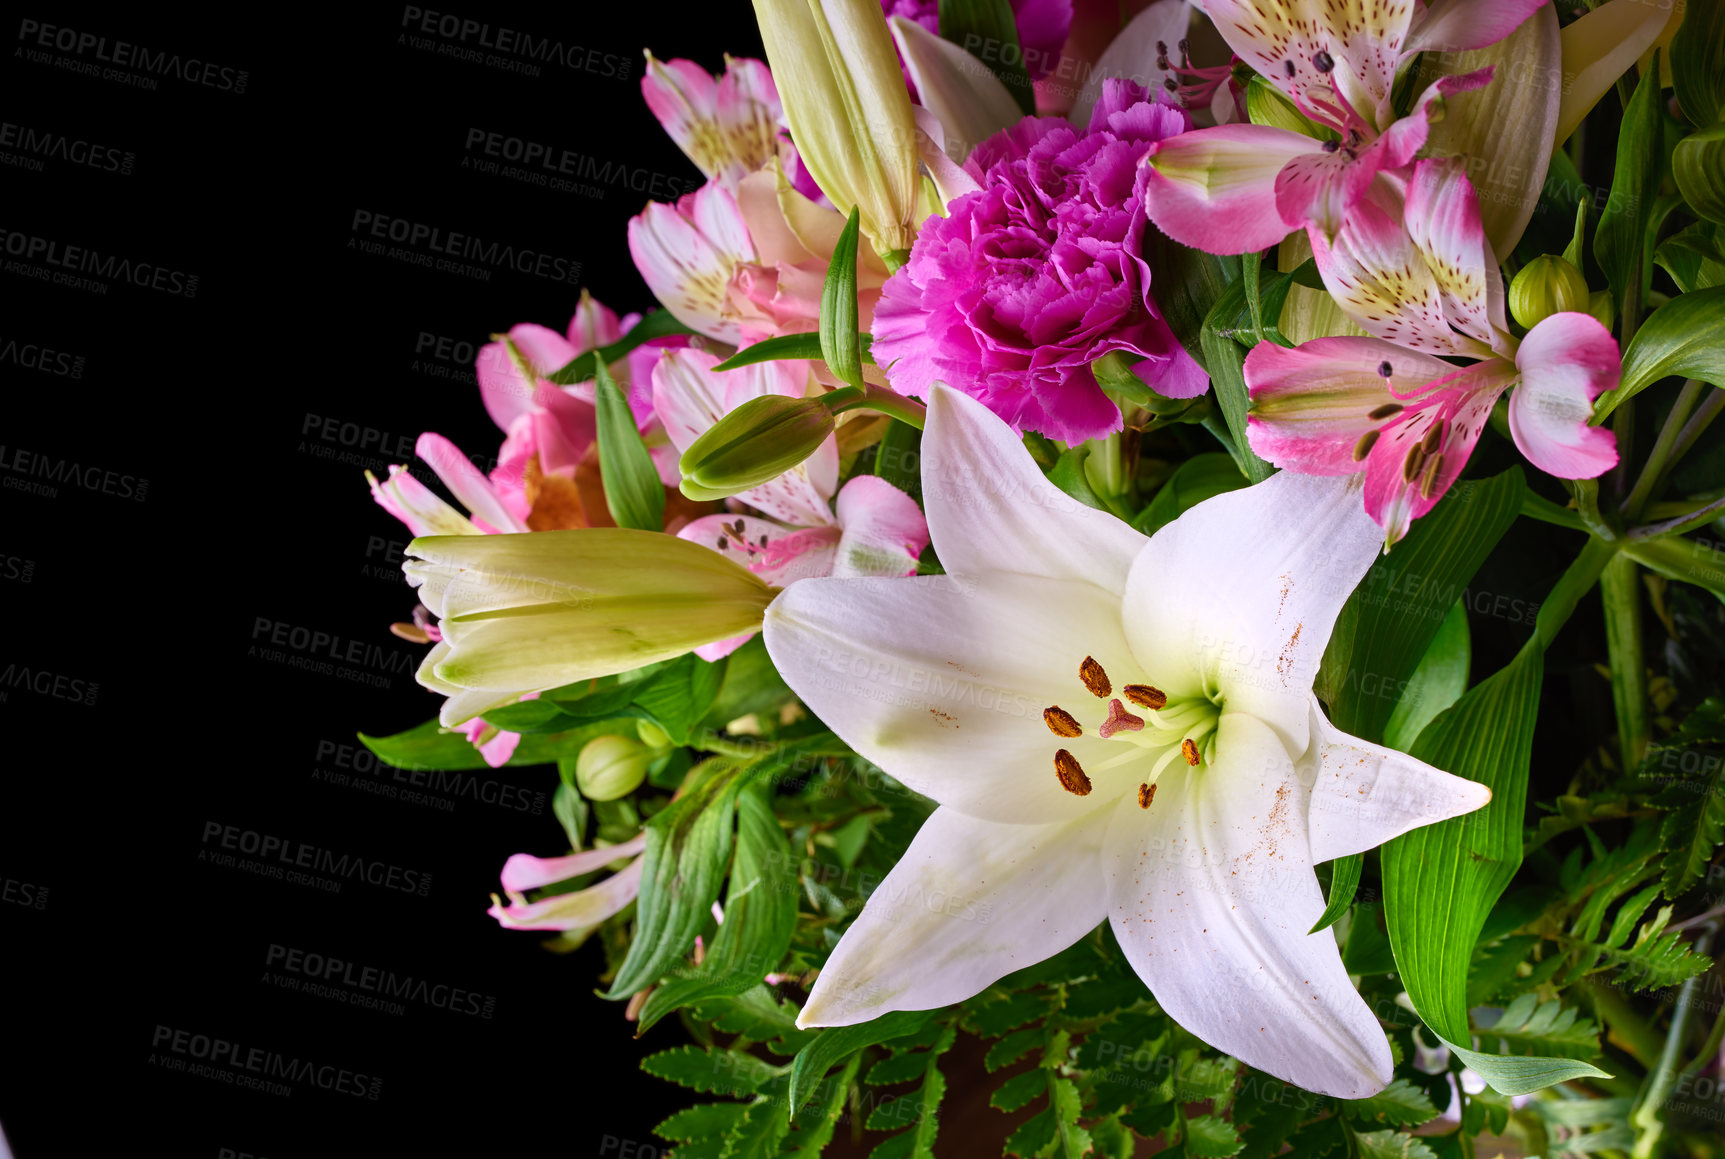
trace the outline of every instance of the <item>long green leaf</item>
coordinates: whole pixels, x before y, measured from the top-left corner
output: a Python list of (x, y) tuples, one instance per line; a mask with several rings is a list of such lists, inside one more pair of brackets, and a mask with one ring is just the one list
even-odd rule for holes
[(1246, 437), (1246, 417), (1249, 406), (1249, 395), (1242, 371), (1246, 352), (1231, 338), (1222, 334), (1246, 305), (1242, 282), (1236, 282), (1228, 286), (1207, 317), (1200, 334), (1205, 366), (1210, 374), (1214, 391), (1232, 440), (1229, 450), (1244, 475), (1253, 483), (1261, 482), (1273, 472), (1271, 466), (1252, 451)]
[(941, 38), (961, 47), (984, 63), (1007, 89), (1026, 117), (1036, 115), (1035, 96), (1019, 41), (1015, 16), (1009, 0), (938, 0), (938, 27)]
[(822, 356), (832, 370), (841, 380), (858, 389), (863, 389), (858, 336), (857, 253), (860, 225), (859, 210), (854, 206), (835, 246), (823, 288), (819, 334)]
[(647, 315), (620, 340), (604, 347), (584, 352), (563, 367), (545, 376), (548, 381), (558, 385), (570, 385), (592, 379), (601, 360), (607, 364), (616, 362), (637, 347), (652, 339), (677, 335), (693, 335), (697, 332), (682, 323), (667, 310), (657, 310)]
[(1323, 660), (1320, 695), (1330, 703), (1332, 720), (1338, 728), (1369, 741), (1379, 741), (1417, 669), (1447, 617), (1485, 559), (1517, 517), (1526, 487), (1520, 468), (1512, 468), (1490, 479), (1459, 483), (1431, 512), (1417, 522), (1391, 552), (1379, 558), (1346, 604)]
[(1725, 0), (1687, 0), (1682, 23), (1670, 46), (1670, 64), (1675, 91), (1680, 107), (1692, 123), (1701, 129), (1725, 120)]
[(1432, 722), (1415, 743), (1412, 755), (1437, 767), (1488, 785), (1494, 794), (1489, 804), (1475, 813), (1417, 829), (1385, 845), (1381, 854), (1387, 927), (1400, 978), (1421, 1018), (1500, 1093), (1521, 1094), (1570, 1078), (1605, 1075), (1592, 1065), (1572, 1059), (1494, 1055), (1473, 1051), (1465, 997), (1469, 965), (1486, 917), (1520, 865), (1527, 784), (1544, 658), (1535, 636), (1510, 664), (1477, 686)]
[(655, 988), (639, 1014), (639, 1033), (643, 1033), (668, 1013), (711, 997), (737, 994), (750, 989), (779, 964), (789, 946), (796, 919), (797, 882), (785, 872), (792, 862), (789, 847), (762, 786), (754, 785), (742, 792), (737, 803), (738, 821), (735, 858), (724, 909), (724, 920), (701, 966), (689, 977), (675, 979)]
[(1691, 377), (1717, 385), (1725, 385), (1725, 286), (1717, 286), (1680, 295), (1647, 317), (1623, 353), (1622, 375), (1618, 387), (1599, 396), (1594, 409), (1594, 423), (1600, 422), (1621, 403), (1662, 379), (1671, 376)]
[[(763, 340), (745, 348), (713, 367), (714, 372), (722, 372), (767, 361), (789, 359), (824, 359), (820, 331), (811, 331), (784, 335)], [(863, 332), (857, 336), (862, 361), (873, 362), (870, 354), (871, 336)]]
[(1660, 105), (1659, 69), (1655, 67), (1644, 75), (1626, 109), (1619, 134), (1613, 185), (1595, 234), (1595, 257), (1606, 273), (1615, 302), (1622, 303), (1631, 276), (1639, 277), (1638, 264), (1643, 262), (1643, 245), (1647, 222), (1658, 187), (1663, 156)]
[(1363, 867), (1363, 854), (1352, 854), (1335, 859), (1332, 863), (1332, 877), (1325, 910), (1308, 933), (1314, 934), (1334, 924), (1349, 908), (1357, 891)]
[(625, 998), (658, 980), (689, 949), (716, 899), (731, 850), (735, 799), (740, 781), (740, 764), (725, 758), (713, 758), (691, 775), (695, 782), (682, 796), (649, 820), (635, 931), (626, 960), (619, 967), (608, 997)]
[(1422, 731), (1440, 712), (1454, 704), (1466, 690), (1471, 658), (1471, 641), (1465, 604), (1459, 600), (1450, 610), (1400, 696), (1384, 730), (1384, 744), (1406, 752)]
[(602, 363), (596, 363), (595, 399), (600, 468), (608, 509), (618, 527), (657, 532), (664, 527), (665, 492), (623, 392)]

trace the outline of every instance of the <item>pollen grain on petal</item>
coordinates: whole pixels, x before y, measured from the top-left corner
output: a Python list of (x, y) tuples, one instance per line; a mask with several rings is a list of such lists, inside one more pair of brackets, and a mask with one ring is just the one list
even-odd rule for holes
[(1057, 777), (1062, 787), (1069, 792), (1079, 796), (1085, 796), (1091, 792), (1092, 784), (1077, 760), (1068, 750), (1060, 749), (1054, 754), (1054, 764)]
[(1155, 710), (1165, 707), (1167, 700), (1166, 694), (1153, 686), (1141, 684), (1128, 684), (1121, 689), (1125, 697), (1137, 706)]
[(1057, 706), (1051, 706), (1043, 710), (1043, 718), (1051, 732), (1058, 736), (1070, 738), (1082, 735), (1082, 728), (1079, 722), (1069, 713)]
[(1188, 737), (1181, 742), (1181, 752), (1189, 766), (1196, 767), (1200, 762), (1199, 750), (1195, 742)]
[(1086, 688), (1097, 698), (1107, 698), (1113, 689), (1105, 669), (1092, 656), (1086, 656), (1080, 666), (1079, 675)]
[(1157, 786), (1153, 784), (1141, 784), (1138, 789), (1138, 802), (1141, 809), (1149, 809), (1156, 793)]

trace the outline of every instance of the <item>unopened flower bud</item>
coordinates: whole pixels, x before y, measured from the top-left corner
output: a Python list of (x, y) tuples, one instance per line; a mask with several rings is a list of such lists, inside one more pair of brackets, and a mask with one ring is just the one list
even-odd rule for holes
[(1672, 156), (1672, 172), (1679, 190), (1688, 206), (1698, 215), (1715, 223), (1725, 224), (1725, 122), (1694, 132), (1678, 143)]
[(1582, 274), (1572, 263), (1560, 256), (1545, 254), (1535, 259), (1523, 268), (1512, 281), (1509, 292), (1510, 310), (1516, 321), (1529, 329), (1556, 313), (1587, 310), (1589, 301), (1588, 287)]
[(894, 44), (879, 0), (755, 0), (755, 9), (769, 63), (795, 145), (812, 178), (843, 215), (858, 207), (863, 231), (880, 254), (907, 252), (915, 237), (920, 189), (915, 120)]
[(645, 779), (652, 756), (651, 750), (639, 741), (625, 736), (605, 735), (588, 742), (581, 750), (577, 758), (576, 776), (577, 786), (586, 798), (596, 801), (612, 801), (633, 792)]
[(660, 726), (653, 722), (645, 719), (639, 719), (636, 725), (637, 734), (642, 743), (653, 749), (662, 749), (670, 746), (670, 739), (668, 735)]
[(704, 501), (732, 496), (770, 481), (806, 460), (835, 429), (834, 417), (821, 399), (803, 399), (771, 394), (749, 400), (726, 415), (690, 445), (680, 459), (682, 493), (693, 500)]

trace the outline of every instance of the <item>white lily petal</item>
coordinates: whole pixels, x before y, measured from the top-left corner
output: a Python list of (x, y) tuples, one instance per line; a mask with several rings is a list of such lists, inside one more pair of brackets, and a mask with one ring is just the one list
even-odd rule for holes
[(1313, 1091), (1343, 1098), (1362, 1098), (1384, 1088), (1392, 1074), (1392, 1057), (1384, 1033), (1348, 978), (1331, 930), (1307, 934), (1325, 907), (1309, 854), (1304, 791), (1279, 737), (1249, 714), (1224, 714), (1217, 739), (1218, 765), (1189, 768), (1179, 761), (1163, 776), (1147, 813), (1130, 799), (1117, 806), (1103, 852), (1112, 927), (1134, 967), (1170, 1016), (1209, 1044), (1266, 1072)]
[[(1098, 738), (1096, 728), (1107, 715), (1106, 703), (1087, 692), (1077, 673), (1087, 654), (1100, 663), (1118, 686), (1140, 679), (1121, 633), (1119, 594), (1089, 583), (996, 573), (975, 578), (952, 576), (804, 580), (782, 591), (765, 613), (764, 636), (773, 663), (810, 710), (849, 745), (915, 791), (971, 816), (1015, 824), (1035, 824), (1081, 817), (1109, 797), (1137, 787), (1143, 770), (1117, 767), (1095, 773), (1092, 793), (1084, 798), (1062, 789), (1053, 761), (1056, 750), (1067, 749), (1087, 770), (1134, 750)], [(1081, 723), (1085, 735), (1070, 739), (1054, 736), (1041, 715), (1048, 706), (1061, 706)]]
[(1150, 682), (1173, 695), (1220, 695), (1228, 709), (1249, 711), (1281, 732), (1291, 752), (1304, 752), (1308, 738), (1307, 698), (1337, 614), (1382, 547), (1382, 530), (1365, 514), (1357, 483), (1347, 478), (1306, 476), (1284, 471), (1257, 485), (1208, 499), (1156, 533), (1134, 563), (1127, 585), (1125, 629), (1134, 653)]
[(1312, 744), (1300, 761), (1300, 779), (1311, 787), (1308, 817), (1311, 860), (1316, 863), (1371, 849), (1415, 828), (1476, 811), (1492, 799), (1488, 786), (1444, 772), (1400, 752), (1353, 737), (1329, 724), (1314, 697), (1311, 702)]
[(923, 104), (938, 117), (944, 130), (943, 147), (952, 160), (961, 163), (976, 145), (1020, 120), (1023, 115), (1013, 97), (988, 66), (961, 47), (934, 34), (913, 21), (895, 15), (889, 21), (895, 41)]
[(1191, 18), (1191, 8), (1186, 0), (1154, 0), (1121, 30), (1098, 59), (1068, 113), (1068, 120), (1082, 131), (1088, 124), (1094, 106), (1100, 98), (1104, 81), (1113, 78), (1130, 79), (1155, 93), (1173, 73), (1157, 67), (1157, 42), (1162, 42), (1177, 54), (1176, 46), (1186, 37)]
[(932, 391), (922, 448), (921, 476), (929, 529), (938, 555), (948, 573), (961, 574), (990, 570), (1086, 581), (1112, 591), (1122, 591), (1133, 560), (1147, 540), (1115, 516), (1078, 503), (1047, 480), (1008, 425), (980, 403), (938, 382)]
[(941, 202), (941, 214), (957, 198), (980, 189), (979, 183), (948, 154), (946, 132), (939, 119), (932, 111), (920, 105), (912, 107), (919, 133), (918, 146), (919, 158), (928, 171)]
[(902, 858), (873, 893), (824, 966), (798, 1021), (799, 1027), (852, 1025), (889, 1011), (933, 1009), (970, 998), (1007, 974), (1047, 959), (1089, 933), (1106, 915), (1106, 897), (1098, 886), (1102, 842), (1112, 810), (1104, 807), (1064, 823), (1004, 826), (940, 807), (928, 818)]
[(1561, 30), (1562, 96), (1552, 148), (1563, 146), (1589, 112), (1624, 72), (1659, 39), (1670, 17), (1669, 5), (1650, 4), (1643, 0), (1611, 0), (1580, 17)]

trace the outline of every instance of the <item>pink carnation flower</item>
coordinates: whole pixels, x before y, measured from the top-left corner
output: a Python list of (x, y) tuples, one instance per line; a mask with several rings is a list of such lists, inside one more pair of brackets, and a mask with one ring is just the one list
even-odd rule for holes
[(1142, 257), (1145, 218), (1140, 160), (1156, 142), (1188, 130), (1189, 117), (1128, 80), (1109, 80), (1084, 133), (1055, 118), (1028, 118), (979, 145), (964, 166), (982, 188), (952, 201), (947, 218), (933, 217), (922, 226), (909, 261), (886, 283), (874, 316), (873, 354), (896, 391), (926, 397), (933, 381), (941, 380), (982, 402), (1020, 432), (1029, 429), (1070, 443), (1103, 436), (1123, 428), (1121, 411), (1098, 386), (1089, 363), (1113, 350), (1135, 353), (1137, 375), (1167, 397), (1193, 398), (1208, 388), (1208, 377), (1180, 346), (1150, 297), (1151, 270)]

